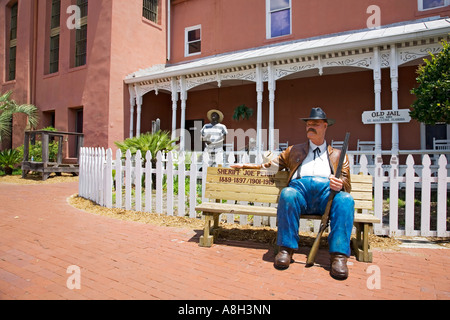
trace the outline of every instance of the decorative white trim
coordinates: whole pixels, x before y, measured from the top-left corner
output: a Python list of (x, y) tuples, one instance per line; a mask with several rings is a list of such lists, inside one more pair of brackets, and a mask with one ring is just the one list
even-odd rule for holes
[(313, 69), (320, 69), (319, 65), (317, 60), (313, 61), (305, 61), (289, 64), (277, 66), (274, 67), (274, 74), (275, 80), (278, 80), (290, 75), (296, 73)]
[(424, 58), (429, 56), (430, 51), (433, 55), (439, 53), (442, 49), (441, 43), (435, 43), (433, 44), (403, 48), (398, 49), (398, 62), (399, 66), (401, 65), (420, 58)]
[(373, 54), (369, 53), (370, 54), (364, 54), (348, 56), (336, 57), (322, 60), (323, 67), (355, 67), (369, 69), (373, 69)]

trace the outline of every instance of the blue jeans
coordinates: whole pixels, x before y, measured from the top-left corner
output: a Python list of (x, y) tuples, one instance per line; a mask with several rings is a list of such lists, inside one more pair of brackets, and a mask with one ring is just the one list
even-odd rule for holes
[[(279, 201), (277, 213), (278, 221), (278, 228), (277, 245), (297, 249), (299, 240), (299, 220), (302, 215), (323, 215), (330, 195), (330, 182), (328, 178), (316, 177), (304, 177), (291, 181), (288, 187), (282, 190)], [(350, 257), (350, 240), (353, 226), (354, 214), (354, 199), (349, 193), (341, 192), (336, 194), (331, 207), (330, 214), (330, 226), (331, 230), (328, 239), (330, 253), (340, 253)]]

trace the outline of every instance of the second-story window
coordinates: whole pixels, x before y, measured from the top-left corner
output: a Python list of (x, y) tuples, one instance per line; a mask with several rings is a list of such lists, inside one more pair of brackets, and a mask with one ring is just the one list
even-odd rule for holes
[(10, 7), (10, 16), (9, 43), (8, 66), (7, 81), (15, 80), (16, 76), (16, 58), (17, 36), (18, 14), (18, 3), (16, 3)]
[(185, 56), (187, 56), (196, 55), (201, 53), (201, 25), (196, 26), (190, 27), (185, 29)]
[(420, 11), (423, 11), (438, 8), (448, 6), (450, 5), (450, 0), (418, 0), (418, 6)]
[(58, 72), (59, 68), (59, 54), (60, 32), (60, 22), (61, 4), (61, 0), (52, 0), (51, 15), (50, 47), (49, 70), (49, 74)]
[(268, 39), (288, 35), (290, 35), (292, 31), (291, 22), (291, 0), (266, 0), (266, 10), (267, 14), (266, 29), (267, 27), (266, 34)]
[(75, 42), (75, 67), (86, 65), (87, 59), (87, 28), (88, 30), (87, 24), (88, 18), (87, 20), (88, 12), (88, 0), (77, 0), (77, 5), (79, 6), (81, 14), (80, 24), (80, 28), (76, 29)]
[(155, 23), (158, 23), (158, 11), (159, 7), (158, 4), (159, 0), (143, 0), (143, 17)]

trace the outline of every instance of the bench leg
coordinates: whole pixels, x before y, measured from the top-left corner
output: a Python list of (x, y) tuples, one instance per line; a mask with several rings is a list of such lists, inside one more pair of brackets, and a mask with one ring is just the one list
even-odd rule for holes
[(204, 212), (205, 217), (204, 234), (200, 238), (199, 242), (199, 246), (204, 247), (211, 247), (213, 243), (214, 239), (213, 235), (210, 234), (211, 224), (211, 223), (214, 219), (215, 222), (215, 216), (217, 215), (211, 214), (205, 214)]
[(370, 251), (369, 240), (369, 231), (370, 223), (355, 223), (356, 229), (356, 239), (352, 239), (353, 249), (357, 260), (363, 262), (372, 263), (372, 252)]

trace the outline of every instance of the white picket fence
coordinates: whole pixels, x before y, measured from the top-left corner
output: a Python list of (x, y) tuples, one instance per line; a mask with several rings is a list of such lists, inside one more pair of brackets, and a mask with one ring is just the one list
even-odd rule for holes
[[(197, 202), (208, 200), (203, 197), (207, 171), (200, 169), (208, 167), (209, 159), (208, 153), (187, 153), (181, 152), (157, 153), (155, 165), (149, 151), (143, 158), (139, 150), (133, 158), (128, 149), (124, 160), (120, 149), (116, 152), (114, 161), (112, 149), (82, 148), (80, 156), (79, 196), (93, 201), (102, 206), (144, 212), (201, 218), (195, 210)], [(353, 157), (350, 153), (351, 170), (353, 174), (362, 173), (374, 176), (374, 215), (382, 220), (381, 224), (374, 225), (374, 233), (378, 235), (390, 235), (450, 237), (449, 224), (447, 195), (449, 179), (446, 155), (441, 155), (437, 165), (432, 165), (429, 155), (424, 155), (421, 164), (415, 164), (412, 155), (408, 156), (406, 164), (400, 165), (397, 156), (392, 156), (389, 164), (383, 164), (381, 156), (376, 157), (374, 165), (368, 165), (366, 156), (362, 155), (357, 165), (353, 165)], [(276, 226), (276, 218), (253, 217), (226, 215), (227, 223), (234, 223), (237, 217), (240, 224), (265, 225)], [(227, 166), (235, 162), (235, 153), (228, 153), (224, 156), (216, 155), (217, 163)], [(246, 154), (238, 154), (239, 163), (261, 162), (263, 157)], [(301, 223), (301, 230), (317, 230), (317, 222), (313, 224)], [(399, 199), (405, 203), (404, 209), (399, 207)], [(437, 202), (436, 209), (431, 210), (431, 204)], [(420, 199), (415, 199), (415, 194), (420, 194)], [(389, 197), (389, 205), (385, 202)]]

